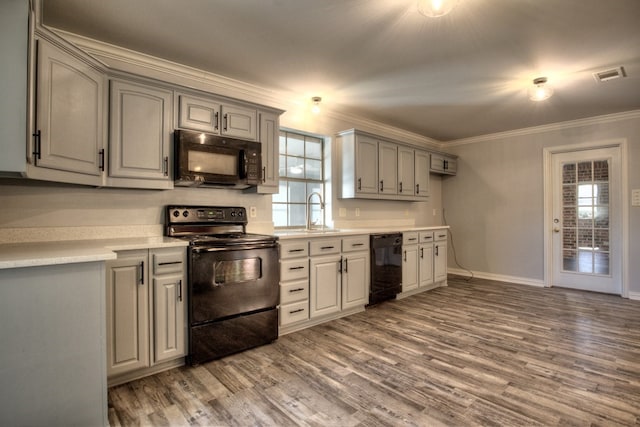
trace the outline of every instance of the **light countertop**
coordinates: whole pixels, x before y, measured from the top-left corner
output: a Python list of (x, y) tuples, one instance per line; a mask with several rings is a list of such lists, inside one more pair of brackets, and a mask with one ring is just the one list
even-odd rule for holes
[(12, 243), (0, 244), (0, 269), (42, 266), (49, 265), (79, 263), (112, 260), (117, 258), (116, 251), (155, 248), (187, 246), (187, 242), (183, 240), (164, 237), (141, 237), (136, 238), (101, 239), (97, 240), (74, 240), (54, 242), (50, 241), (46, 242)]
[(430, 231), (451, 228), (448, 226), (423, 226), (421, 227), (381, 227), (367, 228), (345, 229), (328, 229), (322, 230), (320, 229), (308, 231), (302, 229), (290, 230), (278, 230), (273, 233), (277, 236), (281, 240), (308, 238), (335, 237), (339, 237), (353, 235), (384, 233), (397, 232), (424, 231)]

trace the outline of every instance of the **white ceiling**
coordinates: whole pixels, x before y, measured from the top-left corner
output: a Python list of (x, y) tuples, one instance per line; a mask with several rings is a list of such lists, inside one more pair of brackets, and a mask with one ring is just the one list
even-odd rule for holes
[[(450, 15), (436, 19), (423, 17), (416, 11), (415, 0), (44, 0), (43, 19), (47, 25), (278, 91), (303, 99), (322, 95), (324, 108), (348, 112), (443, 141), (569, 120), (640, 109), (640, 0), (462, 0)], [(545, 75), (556, 90), (552, 98), (539, 104), (528, 100), (526, 90), (534, 78)], [(597, 84), (591, 73), (623, 65), (629, 77)]]

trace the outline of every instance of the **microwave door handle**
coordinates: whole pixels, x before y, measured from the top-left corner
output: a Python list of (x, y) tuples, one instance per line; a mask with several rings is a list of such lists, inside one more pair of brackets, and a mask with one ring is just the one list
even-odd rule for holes
[(241, 173), (241, 178), (246, 178), (248, 175), (248, 159), (247, 155), (246, 150), (241, 150), (240, 154), (241, 168), (242, 172)]

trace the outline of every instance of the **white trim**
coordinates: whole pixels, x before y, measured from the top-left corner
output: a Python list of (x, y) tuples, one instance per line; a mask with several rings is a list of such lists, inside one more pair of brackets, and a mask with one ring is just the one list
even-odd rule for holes
[(442, 143), (442, 147), (453, 147), (475, 143), (484, 142), (514, 137), (567, 129), (592, 125), (604, 124), (619, 121), (640, 118), (640, 109), (624, 112), (604, 115), (587, 118), (549, 124), (495, 133), (460, 139)]
[(640, 300), (640, 292), (629, 292), (628, 297), (629, 299), (634, 300)]
[(552, 239), (547, 231), (552, 229), (552, 219), (553, 191), (551, 179), (552, 159), (553, 154), (591, 149), (617, 147), (620, 151), (621, 207), (622, 218), (621, 231), (622, 240), (621, 245), (621, 287), (621, 297), (629, 298), (629, 240), (628, 236), (629, 222), (628, 177), (628, 144), (626, 138), (597, 141), (543, 148), (543, 205), (544, 219), (543, 223), (544, 251), (544, 286), (552, 286), (553, 273), (552, 269), (553, 261)]
[[(525, 285), (539, 287), (545, 287), (544, 281), (528, 278), (516, 276), (505, 275), (482, 272), (473, 271), (473, 277), (475, 278), (491, 280)], [(472, 277), (468, 270), (458, 269), (452, 268), (448, 268), (448, 274), (453, 274), (468, 277)]]

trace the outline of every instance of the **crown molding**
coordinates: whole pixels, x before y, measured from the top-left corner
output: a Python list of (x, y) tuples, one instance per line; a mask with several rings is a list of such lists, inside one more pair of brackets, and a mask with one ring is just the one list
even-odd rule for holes
[(575, 120), (555, 123), (513, 130), (450, 141), (442, 144), (443, 147), (453, 147), (514, 137), (554, 131), (586, 126), (610, 123), (618, 121), (640, 118), (640, 110), (632, 110), (632, 111), (610, 114)]
[[(136, 74), (198, 90), (202, 90), (229, 97), (257, 103), (284, 110), (293, 110), (299, 107), (297, 100), (300, 96), (292, 92), (274, 90), (216, 74), (100, 41), (57, 29), (51, 30), (78, 47), (112, 70)], [(398, 139), (411, 144), (440, 150), (446, 146), (434, 139), (346, 112), (327, 108), (322, 112), (328, 117), (350, 123), (350, 127), (365, 128), (389, 138)]]

